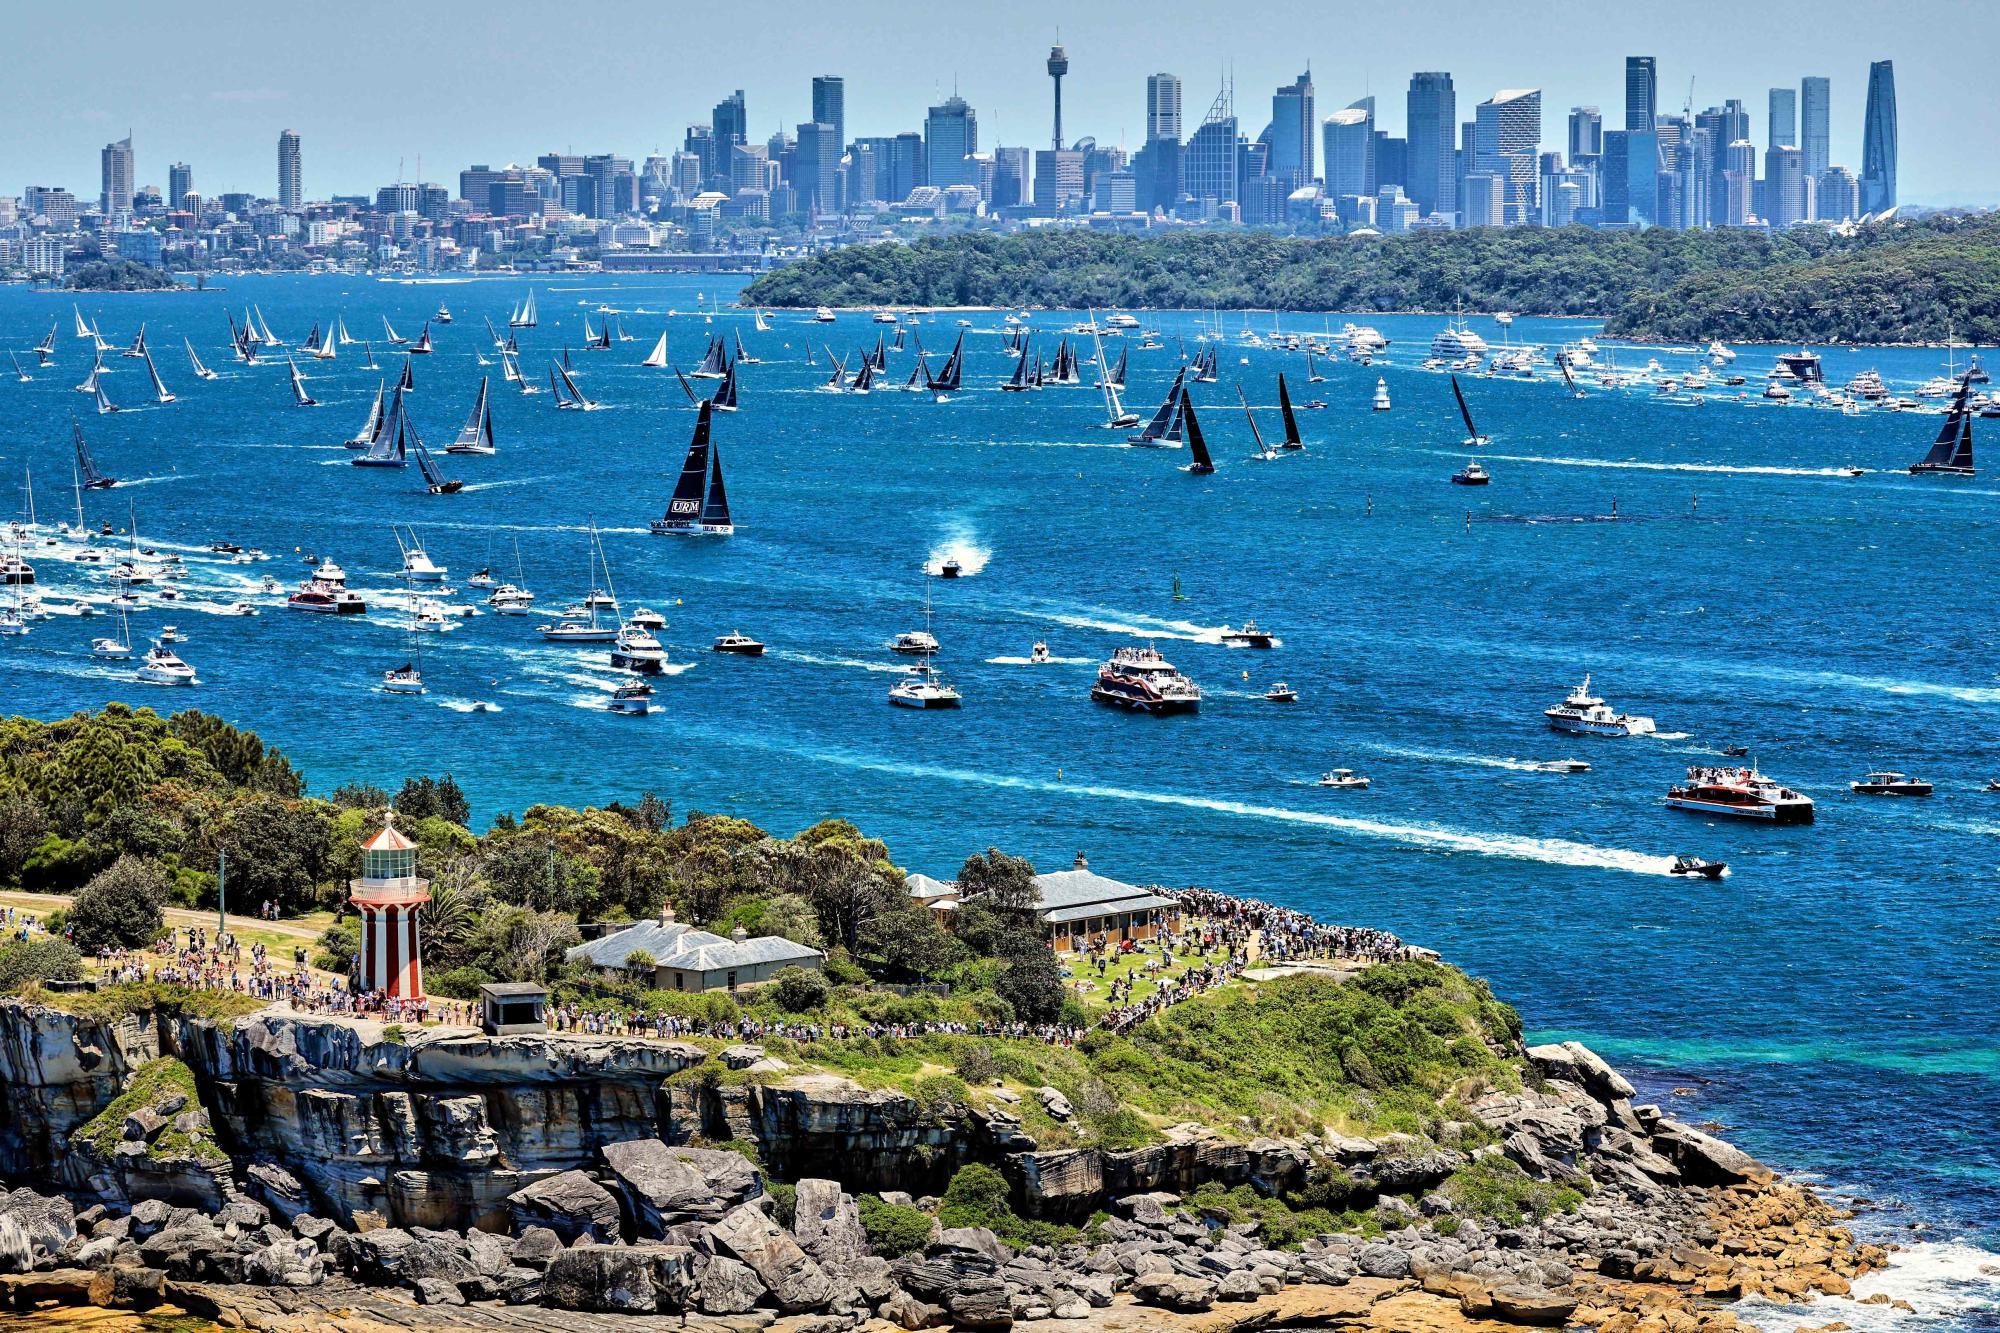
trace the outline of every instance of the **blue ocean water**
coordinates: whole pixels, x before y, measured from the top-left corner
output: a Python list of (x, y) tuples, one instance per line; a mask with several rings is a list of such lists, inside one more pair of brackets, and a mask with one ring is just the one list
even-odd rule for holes
[[(562, 412), (500, 384), (481, 317), (502, 321), (528, 283), (396, 284), (349, 277), (228, 278), (226, 292), (101, 297), (80, 304), (116, 344), (144, 323), (176, 404), (153, 408), (141, 362), (108, 356), (110, 397), (134, 410), (81, 419), (100, 466), (131, 484), (83, 498), (85, 513), (187, 555), (187, 601), (139, 613), (134, 637), (177, 623), (203, 685), (169, 693), (86, 655), (108, 621), (54, 616), (0, 647), (0, 708), (49, 718), (111, 700), (214, 711), (280, 744), (322, 793), (342, 781), (452, 771), (485, 817), (539, 800), (586, 804), (657, 790), (681, 809), (732, 811), (784, 832), (833, 814), (853, 817), (912, 869), (943, 876), (987, 844), (1132, 880), (1204, 884), (1397, 930), (1489, 978), (1539, 1034), (1579, 1037), (1646, 1078), (1678, 1115), (1711, 1121), (1766, 1158), (1875, 1201), (1866, 1225), (1913, 1242), (1950, 1323), (1990, 1320), (1993, 1278), (1976, 1272), (2000, 1231), (2000, 939), (1996, 895), (2000, 694), (1993, 599), (2000, 488), (1903, 475), (1936, 431), (1936, 417), (1778, 407), (1755, 398), (1772, 349), (1740, 349), (1750, 399), (1674, 404), (1640, 388), (1569, 399), (1553, 381), (1469, 380), (1492, 486), (1447, 485), (1466, 457), (1447, 379), (1418, 369), (1439, 317), (1368, 317), (1393, 343), (1372, 368), (1333, 362), (1308, 386), (1301, 356), (1236, 345), (1244, 317), (1225, 315), (1221, 382), (1196, 394), (1218, 473), (1184, 476), (1174, 455), (1122, 447), (1091, 386), (1005, 395), (999, 316), (973, 316), (966, 389), (947, 405), (920, 394), (825, 395), (827, 345), (849, 359), (879, 332), (863, 313), (823, 326), (784, 312), (760, 335), (746, 315), (665, 315), (734, 297), (724, 278), (574, 278), (535, 284), (543, 324), (520, 337), (531, 377), (567, 344), (599, 412)], [(550, 611), (583, 594), (593, 521), (622, 601), (663, 610), (674, 664), (647, 719), (611, 716), (604, 653), (543, 646), (528, 619), (483, 616), (425, 643), (429, 696), (393, 699), (371, 687), (408, 652), (395, 603), (396, 525), (412, 525), (455, 584), (482, 564), (527, 581)], [(228, 356), (225, 312), (253, 303), (287, 341), (339, 314), (393, 375), (381, 318), (410, 336), (442, 299), (458, 317), (415, 364), (411, 412), (434, 448), (453, 437), (483, 373), (494, 375), (498, 456), (447, 460), (466, 492), (431, 498), (414, 474), (352, 469), (344, 450), (380, 380), (352, 349), (300, 365), (321, 408), (292, 408), (283, 361), (245, 368)], [(71, 512), (68, 419), (90, 359), (64, 297), (0, 288), (0, 338), (35, 374), (25, 385), (0, 372), (0, 476), (15, 489), (30, 464), (43, 521)], [(739, 532), (725, 540), (652, 537), (694, 422), (673, 375), (637, 365), (664, 327), (673, 361), (690, 368), (708, 333), (743, 334), (742, 410), (716, 423)], [(1732, 741), (1820, 803), (1805, 829), (1716, 824), (1660, 805), (1667, 785)], [(1160, 720), (1109, 712), (1086, 696), (1097, 663), (1132, 642), (1153, 642), (1207, 690), (1200, 716)], [(931, 587), (945, 670), (967, 697), (960, 713), (912, 714), (887, 705), (893, 634), (922, 626), (925, 566), (952, 555), (971, 576)], [(1612, 741), (1554, 736), (1539, 714), (1588, 673), (1614, 705), (1658, 718), (1659, 736)], [(296, 614), (255, 585), (302, 577), (299, 551), (336, 557), (372, 606), (360, 622)], [(1131, 353), (1130, 405), (1150, 413), (1204, 319), (1160, 313), (1165, 350)], [(1834, 382), (1872, 366), (1902, 393), (1942, 370), (1941, 351), (1821, 349)], [(1273, 435), (1279, 369), (1303, 410), (1304, 453), (1254, 462), (1236, 385)], [(1887, 765), (1936, 780), (1929, 802), (1869, 801), (1846, 792), (1851, 777)], [(50, 603), (109, 598), (104, 576), (29, 549)], [(1217, 630), (1252, 616), (1283, 638), (1270, 653), (1221, 647)], [(582, 352), (582, 318), (610, 306), (634, 341)], [(1664, 873), (1678, 850), (1731, 863), (1721, 883), (1688, 883)], [(1524, 318), (1506, 336), (1554, 346), (1596, 325)], [(772, 644), (762, 661), (707, 653), (714, 635), (739, 628)], [(1619, 368), (1693, 366), (1691, 350), (1617, 349)], [(269, 564), (233, 565), (205, 553), (221, 537), (274, 554)], [(959, 329), (944, 313), (916, 327), (936, 365)], [(1333, 765), (1374, 778), (1359, 794), (1313, 785)], [(57, 322), (58, 364), (36, 371), (27, 352)], [(222, 379), (195, 382), (179, 347), (185, 335)], [(1594, 765), (1575, 776), (1533, 771), (1531, 762), (1570, 756)], [(1257, 697), (1280, 678), (1303, 696), (1289, 709)], [(1044, 353), (1072, 316), (1035, 317)], [(241, 596), (263, 607), (253, 620), (211, 614)], [(1368, 410), (1379, 375), (1395, 408)]]

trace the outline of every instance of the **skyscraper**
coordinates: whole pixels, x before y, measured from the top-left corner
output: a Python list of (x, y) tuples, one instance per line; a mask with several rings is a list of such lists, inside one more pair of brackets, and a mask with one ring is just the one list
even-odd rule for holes
[(106, 145), (101, 152), (101, 186), (100, 209), (106, 216), (130, 212), (135, 191), (133, 153), (129, 132), (125, 139)]
[(1058, 44), (1051, 48), (1046, 65), (1047, 71), (1052, 80), (1054, 90), (1053, 149), (1060, 152), (1063, 148), (1061, 80), (1068, 70), (1068, 61), (1064, 48)]
[(1806, 187), (1802, 169), (1802, 153), (1795, 145), (1780, 144), (1770, 147), (1766, 154), (1766, 221), (1774, 228), (1785, 227), (1806, 220)]
[(191, 170), (187, 163), (173, 163), (169, 169), (169, 182), (166, 204), (169, 211), (188, 210), (187, 196), (193, 192)]
[(1824, 77), (1808, 76), (1802, 80), (1800, 94), (1801, 128), (1800, 142), (1806, 175), (1815, 181), (1826, 172), (1830, 162), (1830, 80)]
[(1473, 169), (1495, 176), (1503, 183), (1500, 225), (1518, 225), (1533, 219), (1539, 212), (1539, 168), (1537, 155), (1541, 138), (1541, 93), (1539, 89), (1504, 89), (1476, 107)]
[(1179, 141), (1182, 136), (1182, 85), (1178, 76), (1166, 73), (1148, 75), (1146, 89), (1146, 139), (1170, 138)]
[(976, 115), (963, 98), (955, 94), (941, 104), (928, 109), (924, 137), (927, 179), (924, 183), (941, 188), (961, 184), (977, 184), (977, 177), (967, 158), (978, 150)]
[(1603, 129), (1601, 112), (1596, 106), (1576, 106), (1570, 110), (1568, 122), (1568, 158), (1573, 165), (1579, 158), (1594, 158), (1601, 154)]
[(1893, 62), (1885, 60), (1871, 63), (1866, 105), (1860, 184), (1861, 208), (1864, 213), (1875, 213), (1895, 206), (1897, 199), (1897, 117)]
[(1790, 88), (1773, 88), (1769, 90), (1768, 113), (1767, 150), (1783, 146), (1798, 147), (1797, 120), (1797, 91)]
[(792, 183), (799, 196), (801, 210), (818, 209), (828, 213), (839, 207), (838, 177), (842, 152), (837, 130), (831, 123), (817, 121), (797, 124), (795, 160)]
[(1350, 107), (1330, 114), (1323, 123), (1324, 153), (1323, 167), (1327, 194), (1338, 200), (1342, 195), (1371, 196), (1375, 194), (1374, 147), (1372, 108)]
[(1315, 178), (1314, 110), (1315, 92), (1308, 69), (1291, 84), (1279, 87), (1273, 95), (1270, 148), (1267, 172), (1286, 184), (1288, 193)]
[(833, 126), (837, 146), (843, 148), (846, 144), (844, 108), (844, 79), (840, 76), (815, 76), (811, 83), (812, 103), (812, 122)]
[(1456, 127), (1455, 92), (1449, 72), (1420, 72), (1412, 75), (1407, 96), (1407, 179), (1402, 184), (1422, 215), (1455, 213), (1457, 205), (1456, 192), (1457, 170), (1454, 138)]
[(1189, 139), (1182, 162), (1183, 189), (1201, 205), (1212, 200), (1218, 206), (1239, 199), (1239, 129), (1229, 91), (1226, 87), (1215, 100), (1204, 122)]
[(1656, 58), (1651, 56), (1627, 56), (1625, 70), (1625, 130), (1629, 132), (1653, 132), (1657, 115), (1657, 79)]
[(747, 111), (743, 90), (739, 89), (715, 106), (711, 124), (713, 137), (717, 145), (718, 161), (714, 166), (717, 171), (726, 172), (729, 160), (728, 151), (731, 145), (747, 143)]
[(297, 210), (302, 204), (302, 166), (300, 137), (295, 131), (288, 129), (281, 133), (278, 143), (278, 187), (277, 194), (280, 207), (286, 210)]

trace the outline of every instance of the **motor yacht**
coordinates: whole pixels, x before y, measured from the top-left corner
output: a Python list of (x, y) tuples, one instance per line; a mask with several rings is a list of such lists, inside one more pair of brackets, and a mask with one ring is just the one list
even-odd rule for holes
[(1671, 787), (1665, 802), (1671, 807), (1706, 814), (1755, 819), (1784, 824), (1813, 822), (1815, 805), (1810, 798), (1785, 787), (1760, 773), (1755, 767), (1698, 766), (1689, 767), (1686, 782)]
[(317, 613), (341, 615), (357, 615), (366, 612), (366, 604), (360, 596), (338, 585), (315, 578), (306, 580), (287, 598), (287, 605), (293, 609)]
[(344, 587), (347, 579), (344, 569), (331, 559), (324, 559), (316, 564), (314, 577), (319, 582), (338, 587)]
[(1669, 874), (1698, 877), (1718, 881), (1727, 871), (1726, 863), (1709, 861), (1686, 854), (1680, 854), (1675, 856), (1669, 870)]
[(1470, 460), (1464, 468), (1452, 474), (1449, 479), (1452, 484), (1467, 486), (1481, 486), (1490, 484), (1490, 475), (1477, 460)]
[(259, 615), (259, 609), (249, 602), (240, 600), (231, 603), (219, 609), (217, 614), (234, 617), (253, 617)]
[(0, 558), (0, 586), (28, 586), (36, 583), (36, 574), (33, 566), (22, 558), (16, 556)]
[(1240, 629), (1224, 628), (1219, 638), (1223, 646), (1268, 649), (1276, 647), (1280, 641), (1268, 631), (1260, 628), (1254, 620), (1246, 620)]
[(1545, 710), (1545, 715), (1552, 729), (1571, 733), (1618, 737), (1651, 734), (1656, 731), (1654, 720), (1649, 717), (1619, 713), (1607, 706), (1604, 700), (1590, 694), (1591, 677), (1587, 674), (1584, 681), (1571, 691), (1563, 703)]
[(1268, 701), (1276, 703), (1294, 703), (1298, 701), (1298, 693), (1285, 682), (1280, 681), (1272, 684), (1264, 693), (1262, 697)]
[(712, 645), (712, 651), (717, 652), (752, 657), (761, 657), (765, 650), (765, 644), (739, 632), (732, 632), (717, 636)]
[(659, 630), (666, 627), (666, 619), (662, 614), (645, 607), (638, 607), (627, 618), (627, 623), (649, 630)]
[(614, 668), (645, 674), (660, 674), (667, 660), (667, 653), (660, 641), (647, 629), (629, 622), (616, 633), (609, 660)]
[(890, 645), (892, 651), (900, 654), (914, 656), (930, 656), (940, 652), (940, 646), (936, 638), (928, 631), (905, 631), (897, 635)]
[(1934, 787), (1931, 782), (1892, 771), (1879, 771), (1866, 774), (1862, 780), (1850, 783), (1851, 790), (1860, 795), (1925, 797), (1933, 794)]
[(1182, 674), (1154, 648), (1120, 647), (1102, 667), (1090, 695), (1095, 701), (1155, 715), (1198, 712), (1201, 699), (1201, 688), (1188, 677)]
[(939, 568), (939, 577), (950, 579), (960, 578), (963, 573), (963, 569), (959, 561), (955, 559), (947, 559)]
[(198, 683), (194, 669), (161, 643), (155, 643), (149, 650), (134, 675), (135, 682), (164, 686), (191, 686)]
[(639, 681), (617, 687), (606, 705), (609, 711), (622, 715), (643, 716), (650, 712), (653, 693), (651, 686)]
[(907, 669), (907, 673), (891, 686), (888, 696), (890, 703), (897, 706), (923, 710), (960, 708), (962, 701), (960, 693), (946, 681), (927, 660)]
[(409, 582), (439, 583), (443, 581), (447, 572), (446, 568), (433, 562), (412, 532), (408, 545), (403, 546), (401, 576)]
[(492, 592), (486, 600), (488, 606), (501, 615), (525, 615), (531, 610), (535, 599), (532, 593), (513, 584), (503, 584)]
[(1370, 785), (1370, 779), (1345, 768), (1337, 768), (1327, 771), (1318, 781), (1318, 786), (1335, 789), (1367, 789)]

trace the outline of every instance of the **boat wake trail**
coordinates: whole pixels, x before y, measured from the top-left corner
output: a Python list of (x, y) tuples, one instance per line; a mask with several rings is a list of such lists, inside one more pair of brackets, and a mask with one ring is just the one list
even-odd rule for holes
[(1145, 615), (1136, 615), (1100, 608), (1089, 608), (1090, 613), (1069, 612), (1058, 610), (1020, 613), (1077, 628), (1098, 630), (1106, 633), (1151, 639), (1169, 639), (1220, 645), (1225, 626), (1207, 627), (1183, 620), (1171, 620)]
[(944, 564), (949, 561), (957, 561), (963, 575), (976, 575), (983, 570), (991, 557), (990, 550), (978, 544), (970, 530), (962, 525), (954, 525), (954, 530), (929, 552), (925, 568), (927, 573), (934, 576), (941, 575)]
[(988, 664), (1010, 666), (1025, 666), (1049, 664), (1064, 665), (1090, 665), (1094, 659), (1079, 657), (1061, 657), (1051, 656), (1042, 663), (1036, 663), (1031, 657), (1011, 656), (997, 656), (985, 660)]
[(454, 698), (441, 698), (437, 700), (439, 706), (455, 712), (468, 714), (487, 713), (498, 713), (504, 711), (500, 705), (481, 700), (473, 700)]
[[(1676, 463), (1629, 460), (1606, 460), (1559, 456), (1517, 456), (1489, 454), (1494, 460), (1565, 466), (1611, 469), (1729, 474), (1819, 477), (1840, 477), (1845, 475), (1839, 468), (1797, 468), (1768, 465), (1743, 466), (1700, 463)], [(1443, 457), (1457, 457), (1449, 451), (1432, 451)]]
[(1364, 744), (1363, 748), (1371, 749), (1382, 754), (1428, 762), (1453, 763), (1526, 772), (1544, 772), (1539, 761), (1447, 751), (1431, 750), (1376, 744)]
[(1668, 857), (1549, 838), (1471, 832), (1391, 820), (1369, 819), (1186, 794), (1096, 784), (1049, 781), (931, 765), (884, 760), (837, 751), (809, 750), (799, 752), (819, 761), (874, 772), (1037, 793), (1202, 810), (1223, 815), (1325, 828), (1353, 835), (1396, 842), (1426, 850), (1464, 853), (1648, 875), (1668, 876), (1673, 861)]
[(831, 658), (789, 650), (777, 650), (769, 655), (810, 665), (850, 668), (889, 674), (906, 674), (907, 668), (905, 664), (873, 662), (857, 659)]

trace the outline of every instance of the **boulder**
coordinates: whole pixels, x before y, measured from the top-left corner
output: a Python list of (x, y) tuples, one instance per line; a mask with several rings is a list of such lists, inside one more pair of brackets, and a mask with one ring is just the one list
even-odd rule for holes
[(0, 1215), (0, 1273), (27, 1273), (34, 1268), (35, 1246), (25, 1227), (15, 1218)]
[(1011, 1328), (1014, 1321), (1013, 1305), (1005, 1284), (995, 1276), (966, 1276), (945, 1297), (945, 1309), (954, 1328), (978, 1330), (985, 1329), (1003, 1330)]
[(877, 1312), (881, 1319), (905, 1330), (920, 1330), (932, 1323), (940, 1311), (936, 1308), (913, 1296), (900, 1291), (893, 1294), (881, 1304)]
[(77, 1234), (75, 1208), (68, 1199), (58, 1195), (44, 1196), (25, 1188), (11, 1191), (0, 1204), (0, 1217), (12, 1218), (18, 1223), (34, 1245), (51, 1255), (58, 1252)]
[(268, 1207), (274, 1215), (288, 1222), (310, 1211), (312, 1201), (306, 1186), (292, 1173), (272, 1162), (256, 1162), (246, 1170), (247, 1186), (250, 1195)]
[(1520, 1324), (1558, 1326), (1565, 1324), (1577, 1307), (1577, 1301), (1569, 1296), (1519, 1284), (1505, 1284), (1492, 1289), (1490, 1295), (1493, 1317), (1508, 1322)]
[(1054, 1119), (1065, 1121), (1073, 1119), (1075, 1113), (1072, 1105), (1065, 1095), (1054, 1087), (1044, 1086), (1036, 1089), (1036, 1095), (1046, 1112)]
[(1376, 1243), (1363, 1246), (1356, 1258), (1356, 1264), (1363, 1275), (1379, 1278), (1401, 1278), (1409, 1276), (1411, 1271), (1411, 1258), (1407, 1252), (1393, 1245), (1382, 1243)]
[(1132, 1296), (1141, 1303), (1184, 1313), (1206, 1311), (1213, 1305), (1217, 1292), (1216, 1285), (1207, 1280), (1171, 1272), (1163, 1273), (1154, 1272), (1135, 1278), (1130, 1289)]
[(430, 1306), (464, 1306), (465, 1300), (456, 1284), (443, 1278), (427, 1277), (418, 1280), (412, 1287), (420, 1304)]
[(955, 1252), (983, 1257), (996, 1267), (1005, 1265), (1013, 1255), (991, 1230), (981, 1227), (944, 1228), (930, 1248), (932, 1252)]
[(763, 1194), (763, 1182), (755, 1167), (740, 1154), (729, 1151), (672, 1146), (654, 1138), (608, 1144), (601, 1150), (629, 1220), (638, 1236), (664, 1236), (670, 1228), (690, 1222), (710, 1222), (720, 1219), (729, 1210)]
[(1735, 1184), (1769, 1180), (1773, 1173), (1746, 1153), (1723, 1141), (1670, 1118), (1661, 1118), (1653, 1131), (1653, 1147), (1674, 1163), (1687, 1183), (1698, 1186)]
[(711, 1257), (700, 1267), (698, 1275), (699, 1305), (703, 1313), (713, 1315), (741, 1314), (754, 1309), (765, 1292), (764, 1284), (751, 1268), (737, 1260), (721, 1255)]
[(1262, 1281), (1247, 1268), (1225, 1274), (1216, 1285), (1216, 1295), (1218, 1299), (1231, 1301), (1242, 1300), (1253, 1300), (1264, 1294)]
[(600, 1242), (619, 1236), (619, 1201), (580, 1170), (569, 1170), (537, 1181), (509, 1195), (505, 1201), (517, 1233), (533, 1226), (547, 1227), (567, 1244), (584, 1235)]
[(797, 1182), (792, 1230), (801, 1247), (823, 1266), (843, 1271), (869, 1252), (867, 1237), (861, 1223), (857, 1201), (843, 1190), (837, 1181), (806, 1177)]
[(122, 1309), (145, 1310), (161, 1303), (164, 1296), (166, 1274), (160, 1269), (125, 1267), (121, 1266), (101, 1270), (90, 1281), (86, 1297), (93, 1306)]
[(770, 1292), (781, 1310), (791, 1313), (823, 1307), (833, 1296), (833, 1285), (819, 1265), (785, 1232), (754, 1206), (742, 1203), (706, 1230), (710, 1241), (717, 1247), (749, 1266)]
[(587, 1245), (559, 1252), (552, 1257), (542, 1283), (541, 1304), (552, 1308), (600, 1313), (648, 1313), (678, 1311), (693, 1291), (691, 1253), (683, 1247)]

